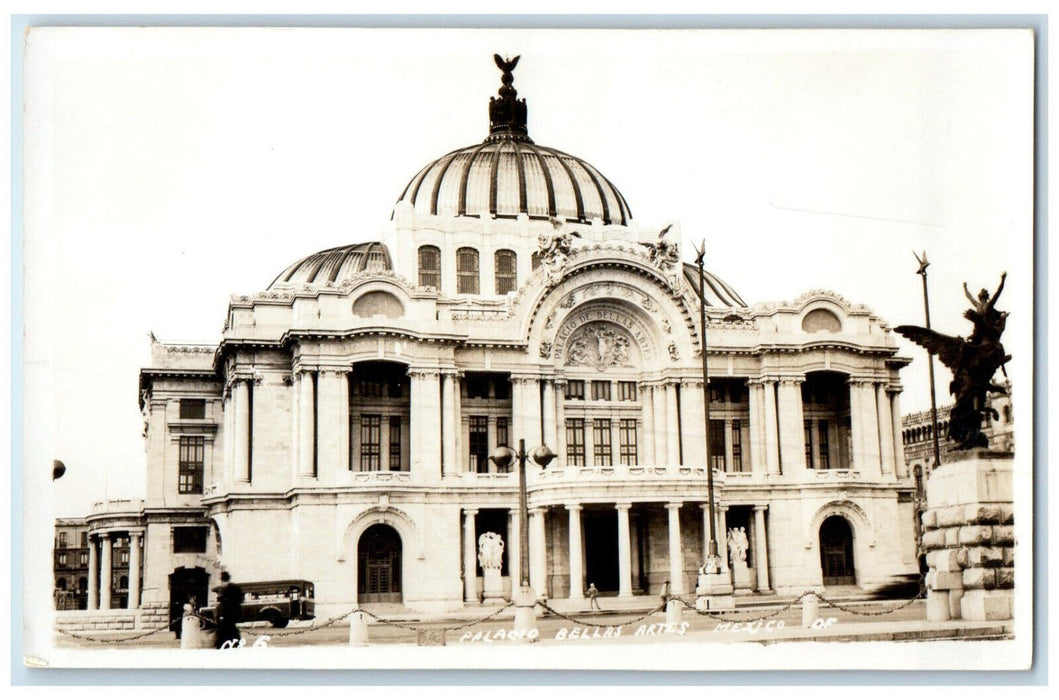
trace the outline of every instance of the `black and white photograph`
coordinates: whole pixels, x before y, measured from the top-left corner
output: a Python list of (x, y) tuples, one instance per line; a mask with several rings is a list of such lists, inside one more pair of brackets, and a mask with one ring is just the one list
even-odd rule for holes
[(148, 27), (30, 27), (24, 38), (23, 401), (23, 655), (27, 666), (53, 668), (768, 670), (1026, 670), (1033, 654), (1034, 32), (1028, 29), (484, 29)]

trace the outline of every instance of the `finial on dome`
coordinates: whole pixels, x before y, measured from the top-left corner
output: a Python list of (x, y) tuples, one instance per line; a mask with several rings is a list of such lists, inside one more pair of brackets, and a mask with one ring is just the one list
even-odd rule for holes
[(514, 136), (529, 142), (527, 124), (527, 109), (525, 99), (517, 100), (517, 92), (513, 86), (513, 76), (512, 72), (518, 63), (520, 55), (508, 60), (495, 53), (494, 58), (497, 67), (503, 72), (502, 79), (502, 84), (498, 92), (499, 98), (490, 98), (489, 110), (490, 122), (490, 135)]

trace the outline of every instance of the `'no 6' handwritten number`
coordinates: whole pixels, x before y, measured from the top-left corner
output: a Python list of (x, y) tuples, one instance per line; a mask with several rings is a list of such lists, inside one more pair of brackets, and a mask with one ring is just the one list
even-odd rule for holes
[[(221, 649), (242, 648), (246, 647), (245, 639), (240, 639), (238, 640), (227, 640), (222, 643)], [(251, 646), (254, 648), (262, 648), (267, 647), (270, 639), (269, 635), (264, 635), (257, 638)]]

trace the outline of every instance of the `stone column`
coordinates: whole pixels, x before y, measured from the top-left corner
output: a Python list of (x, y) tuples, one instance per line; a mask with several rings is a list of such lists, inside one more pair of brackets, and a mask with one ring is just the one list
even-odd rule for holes
[(900, 395), (901, 391), (900, 387), (890, 387), (888, 390), (890, 397), (891, 432), (894, 448), (895, 474), (899, 479), (908, 477), (907, 467), (904, 460), (901, 418), (900, 407)]
[(764, 399), (764, 423), (763, 430), (764, 436), (766, 472), (770, 475), (780, 474), (779, 450), (776, 396), (776, 381), (772, 379), (765, 379), (762, 384)]
[(112, 589), (112, 541), (110, 538), (110, 533), (104, 533), (100, 534), (101, 542), (101, 550), (100, 604), (99, 609), (108, 611), (111, 607)]
[(529, 511), (530, 519), (530, 566), (531, 586), (539, 596), (547, 594), (547, 551), (545, 527), (545, 519), (546, 509), (540, 508), (534, 508)]
[(316, 475), (315, 461), (314, 457), (316, 441), (315, 434), (315, 398), (314, 375), (312, 371), (302, 370), (297, 375), (299, 398), (299, 477), (310, 478)]
[(901, 449), (900, 443), (895, 444), (893, 432), (893, 421), (890, 412), (890, 402), (885, 384), (880, 382), (875, 384), (876, 394), (876, 409), (878, 421), (877, 431), (879, 436), (881, 472), (883, 476), (894, 477), (896, 472), (895, 467), (895, 447)]
[(543, 381), (543, 444), (555, 450), (557, 445), (556, 436), (557, 425), (556, 406), (556, 396), (553, 378), (545, 378)]
[(876, 401), (873, 383), (870, 379), (850, 378), (852, 439), (854, 454), (853, 468), (861, 472), (862, 476), (869, 478), (879, 478), (881, 474), (879, 451), (878, 422)]
[(565, 392), (567, 384), (566, 379), (557, 379), (554, 381), (555, 409), (556, 417), (555, 421), (556, 427), (556, 437), (554, 445), (546, 443), (550, 448), (551, 446), (558, 456), (558, 460), (557, 464), (566, 464), (566, 436), (565, 413)]
[(457, 390), (456, 384), (457, 378), (454, 370), (447, 370), (441, 373), (441, 398), (442, 474), (446, 476), (457, 474), (459, 470), (456, 451), (458, 422), (456, 417), (455, 394)]
[(659, 384), (652, 387), (653, 398), (652, 403), (654, 410), (654, 423), (655, 449), (654, 464), (659, 466), (668, 464), (669, 452), (668, 444), (669, 440), (668, 418), (666, 408), (666, 397), (664, 385)]
[[(765, 473), (766, 469), (764, 456), (765, 452), (764, 445), (764, 394), (762, 385), (760, 380), (752, 379), (747, 382), (748, 393), (749, 433), (748, 445), (744, 445), (744, 459), (749, 459), (750, 468), (753, 474), (758, 475)], [(745, 452), (748, 447), (749, 455)]]
[(410, 467), (412, 471), (425, 476), (431, 480), (439, 479), (441, 474), (439, 461), (441, 453), (440, 386), (440, 372), (435, 369), (410, 369), (408, 373), (411, 379), (410, 386)]
[(734, 471), (734, 452), (732, 431), (733, 429), (733, 423), (732, 419), (727, 418), (722, 422), (724, 423), (723, 432), (725, 455), (725, 471)]
[(757, 589), (759, 593), (770, 589), (768, 566), (768, 556), (765, 511), (768, 505), (754, 505), (755, 527), (754, 560), (757, 576)]
[(667, 423), (667, 464), (676, 466), (681, 464), (681, 427), (679, 419), (677, 383), (667, 382), (665, 386)]
[(248, 380), (240, 379), (234, 383), (233, 392), (235, 403), (235, 462), (234, 479), (236, 483), (249, 483), (250, 477), (249, 447), (250, 413)]
[(464, 509), (464, 594), (465, 602), (478, 602), (476, 574), (477, 564), (477, 542), (475, 526), (475, 515), (479, 513), (477, 509)]
[(580, 514), (583, 506), (576, 504), (566, 504), (569, 515), (569, 558), (570, 590), (569, 599), (577, 601), (584, 601), (584, 593), (583, 552)]
[(728, 510), (728, 506), (719, 506), (715, 508), (718, 521), (717, 530), (718, 548), (721, 559), (721, 569), (723, 573), (729, 571), (727, 539), (727, 522), (726, 518)]
[(784, 378), (779, 382), (778, 403), (778, 417), (780, 437), (781, 471), (784, 475), (802, 479), (806, 468), (803, 409), (801, 391), (802, 379)]
[(99, 564), (97, 550), (97, 545), (93, 537), (89, 536), (88, 540), (89, 548), (87, 610), (94, 610), (98, 609), (99, 595)]
[(129, 572), (128, 599), (127, 607), (131, 610), (136, 610), (139, 606), (140, 584), (140, 544), (141, 532), (130, 532)]
[(705, 466), (706, 455), (705, 438), (705, 424), (704, 407), (702, 397), (702, 381), (689, 381), (682, 382), (680, 395), (682, 444), (683, 450), (683, 464), (691, 466)]
[(509, 517), (508, 540), (507, 544), (509, 576), (511, 580), (512, 593), (518, 590), (521, 583), (521, 566), (520, 543), (520, 519), (517, 506), (509, 511)]
[[(319, 436), (316, 442), (317, 448), (317, 477), (333, 484), (340, 471), (348, 470), (349, 438), (349, 403), (347, 374), (343, 370), (327, 369), (319, 371), (317, 383), (317, 425)], [(380, 430), (380, 441), (385, 442), (385, 427)], [(382, 463), (379, 469), (384, 470), (388, 469), (388, 464)]]
[(642, 465), (655, 464), (655, 436), (653, 399), (652, 388), (649, 384), (641, 383), (639, 389), (641, 400), (642, 429), (639, 437), (638, 454), (638, 463)]
[(630, 503), (616, 503), (618, 518), (618, 541), (619, 575), (619, 597), (627, 598), (632, 596), (631, 568), (631, 549), (629, 519)]
[(680, 527), (679, 514), (682, 503), (678, 502), (671, 502), (666, 504), (668, 513), (669, 551), (670, 571), (669, 575), (670, 583), (670, 594), (675, 595), (680, 595), (684, 593), (683, 586), (683, 579), (684, 571)]

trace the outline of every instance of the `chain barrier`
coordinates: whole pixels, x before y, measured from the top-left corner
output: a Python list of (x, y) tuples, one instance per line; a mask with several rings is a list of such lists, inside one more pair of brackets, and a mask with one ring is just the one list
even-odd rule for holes
[(689, 610), (693, 610), (696, 614), (725, 622), (744, 623), (761, 621), (776, 617), (790, 610), (811, 595), (830, 607), (855, 615), (867, 617), (876, 617), (897, 612), (924, 598), (926, 594), (926, 587), (921, 585), (918, 593), (912, 598), (904, 601), (895, 607), (879, 611), (866, 611), (847, 606), (830, 599), (814, 591), (805, 591), (788, 604), (772, 612), (755, 617), (741, 618), (733, 618), (725, 616), (719, 612), (699, 610), (696, 606), (681, 598), (674, 596), (670, 599), (676, 600)]
[(802, 596), (788, 604), (772, 612), (754, 617), (738, 618), (727, 617), (719, 612), (706, 610), (707, 611), (700, 610), (693, 604), (683, 599), (676, 596), (671, 597), (672, 600), (676, 600), (686, 608), (701, 616), (722, 621), (722, 622), (745, 623), (763, 621), (780, 615), (797, 605), (805, 595), (804, 593)]
[[(545, 603), (538, 602), (538, 604), (547, 611), (557, 617), (581, 626), (597, 626), (596, 621), (588, 622), (580, 620), (562, 613), (552, 608)], [(634, 624), (645, 619), (654, 614), (664, 610), (665, 605), (660, 605), (655, 608), (640, 616), (620, 623), (608, 622), (608, 626), (625, 626)]]
[(481, 618), (473, 620), (463, 624), (445, 627), (434, 627), (426, 628), (384, 619), (367, 610), (358, 609), (350, 612), (362, 612), (380, 623), (395, 627), (406, 629), (418, 632), (435, 631), (441, 630), (447, 632), (457, 631), (492, 619), (496, 617), (504, 611), (513, 606), (509, 601), (506, 605)]
[(168, 632), (171, 630), (167, 627), (163, 627), (141, 633), (128, 637), (116, 639), (110, 638), (102, 638), (79, 634), (59, 628), (55, 628), (58, 633), (78, 640), (101, 643), (122, 644), (142, 639), (160, 632)]

